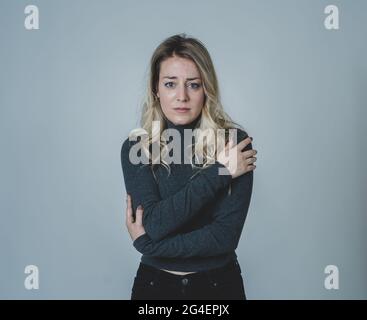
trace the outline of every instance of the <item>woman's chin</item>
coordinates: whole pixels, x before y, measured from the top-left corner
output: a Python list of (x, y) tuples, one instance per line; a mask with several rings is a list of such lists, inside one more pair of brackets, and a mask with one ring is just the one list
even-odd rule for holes
[(191, 123), (194, 119), (189, 115), (178, 115), (180, 116), (175, 116), (171, 122), (172, 122), (176, 125), (185, 125)]

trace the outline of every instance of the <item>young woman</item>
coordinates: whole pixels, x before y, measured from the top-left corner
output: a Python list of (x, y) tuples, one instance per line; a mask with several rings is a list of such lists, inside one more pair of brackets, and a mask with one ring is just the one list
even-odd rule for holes
[[(157, 47), (151, 59), (149, 80), (141, 120), (142, 128), (133, 130), (122, 145), (121, 159), (127, 197), (126, 224), (135, 248), (143, 255), (132, 288), (131, 299), (246, 299), (241, 269), (235, 252), (241, 235), (251, 198), (256, 150), (252, 149), (251, 138), (225, 113), (220, 101), (218, 83), (214, 67), (208, 51), (200, 41), (182, 34), (169, 37)], [(138, 163), (133, 159), (137, 145), (140, 149), (140, 156), (145, 155), (148, 162)], [(188, 128), (193, 130), (194, 142), (184, 138)], [(223, 143), (218, 143), (219, 132), (225, 133)], [(172, 141), (165, 136), (166, 131), (174, 132)], [(235, 131), (235, 138), (231, 140), (230, 131)], [(173, 162), (171, 155), (171, 151), (175, 153)]]

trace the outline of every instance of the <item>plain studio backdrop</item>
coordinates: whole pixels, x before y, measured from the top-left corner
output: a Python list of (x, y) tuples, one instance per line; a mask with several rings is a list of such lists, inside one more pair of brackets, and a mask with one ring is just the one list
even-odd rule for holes
[[(366, 55), (367, 1), (280, 0), (276, 1), (162, 1), (89, 1), (21, 1), (1, 0), (0, 5), (0, 145), (1, 149), (0, 184), (0, 299), (129, 299), (133, 280), (140, 258), (125, 227), (125, 192), (120, 160), (121, 145), (131, 129), (139, 125), (140, 109), (150, 58), (157, 45), (167, 37), (182, 32), (201, 40), (210, 52), (218, 75), (223, 105), (230, 116), (244, 127), (254, 139), (253, 147), (259, 151), (251, 204), (237, 252), (242, 269), (248, 299), (367, 299), (367, 212), (366, 127), (367, 73)], [(36, 5), (39, 11), (39, 30), (25, 29), (26, 5)], [(328, 15), (324, 10), (331, 3), (339, 9), (339, 29), (326, 29), (324, 22)], [(38, 266), (39, 289), (27, 290), (25, 268), (30, 265)], [(329, 265), (338, 270), (338, 289), (326, 289)]]

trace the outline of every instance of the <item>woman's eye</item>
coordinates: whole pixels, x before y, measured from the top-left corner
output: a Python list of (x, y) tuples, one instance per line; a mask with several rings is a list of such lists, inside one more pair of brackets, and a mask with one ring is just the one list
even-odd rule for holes
[[(201, 85), (202, 84), (196, 83), (191, 83), (190, 86), (194, 89), (199, 89)], [(171, 88), (176, 84), (173, 82), (168, 82), (164, 84), (166, 87)]]
[(200, 88), (200, 84), (198, 83), (191, 83), (191, 86), (195, 89), (196, 89)]
[(171, 85), (174, 83), (172, 82), (168, 82), (164, 84), (166, 85), (164, 86), (171, 88), (169, 87), (173, 87)]

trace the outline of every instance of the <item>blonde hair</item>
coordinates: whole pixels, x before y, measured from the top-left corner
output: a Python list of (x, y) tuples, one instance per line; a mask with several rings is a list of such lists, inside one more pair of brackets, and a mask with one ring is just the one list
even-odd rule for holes
[[(229, 129), (239, 127), (243, 128), (236, 123), (226, 114), (220, 101), (220, 96), (217, 77), (210, 55), (205, 47), (200, 41), (185, 34), (178, 34), (165, 39), (155, 50), (150, 61), (149, 79), (147, 84), (146, 93), (142, 103), (142, 114), (140, 122), (141, 128), (132, 131), (129, 137), (142, 135), (142, 132), (148, 133), (146, 148), (141, 147), (150, 160), (152, 156), (149, 148), (153, 142), (158, 142), (161, 150), (159, 163), (163, 165), (170, 172), (170, 166), (163, 160), (168, 151), (167, 142), (162, 137), (162, 133), (165, 128), (165, 117), (161, 108), (157, 93), (160, 69), (161, 63), (168, 58), (176, 56), (183, 58), (189, 59), (195, 63), (201, 76), (205, 97), (200, 119), (197, 123), (195, 129), (198, 128), (201, 130), (194, 130), (195, 142), (195, 151), (192, 152), (195, 159), (202, 159), (203, 167), (198, 167), (191, 161), (192, 167), (203, 169), (211, 164), (215, 162), (217, 150), (221, 150), (216, 142), (218, 129)], [(159, 121), (161, 126), (153, 133), (152, 128), (153, 121)], [(154, 175), (154, 166), (157, 162), (151, 163), (153, 173)], [(228, 135), (226, 130), (226, 143), (228, 140)]]

